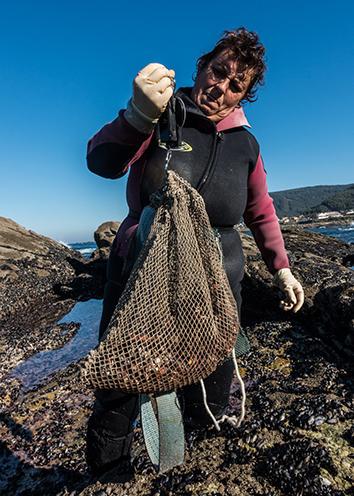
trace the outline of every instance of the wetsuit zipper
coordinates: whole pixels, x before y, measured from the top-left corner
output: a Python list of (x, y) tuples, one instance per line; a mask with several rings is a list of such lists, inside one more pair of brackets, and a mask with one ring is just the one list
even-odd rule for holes
[(224, 138), (224, 136), (223, 132), (216, 132), (211, 156), (210, 160), (202, 177), (197, 187), (198, 192), (200, 193), (205, 187), (207, 183), (209, 177), (211, 177), (213, 170), (215, 166), (216, 160), (215, 161), (218, 145)]

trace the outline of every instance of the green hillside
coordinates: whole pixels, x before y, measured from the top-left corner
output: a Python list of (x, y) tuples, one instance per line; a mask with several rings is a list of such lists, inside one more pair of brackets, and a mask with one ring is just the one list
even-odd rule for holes
[(346, 210), (354, 208), (354, 184), (346, 185), (317, 186), (300, 188), (269, 193), (273, 199), (279, 219), (286, 216), (294, 216), (311, 212), (312, 213), (336, 210)]
[(347, 189), (338, 192), (323, 201), (320, 205), (313, 207), (312, 211), (319, 212), (319, 211), (323, 212), (336, 210), (341, 211), (349, 210), (354, 208), (354, 184)]

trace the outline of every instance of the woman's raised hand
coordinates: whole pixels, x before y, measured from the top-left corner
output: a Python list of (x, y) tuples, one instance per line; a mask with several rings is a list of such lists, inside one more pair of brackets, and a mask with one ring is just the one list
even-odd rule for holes
[(151, 63), (139, 71), (134, 80), (133, 87), (133, 96), (129, 102), (124, 116), (129, 123), (139, 131), (143, 133), (150, 133), (165, 109), (173, 93), (175, 85), (175, 72), (158, 63)]

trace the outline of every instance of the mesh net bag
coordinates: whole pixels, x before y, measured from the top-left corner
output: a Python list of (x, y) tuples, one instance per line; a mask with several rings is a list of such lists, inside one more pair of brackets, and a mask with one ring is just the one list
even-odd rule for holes
[(134, 265), (127, 283), (113, 315), (109, 326), (99, 346), (89, 354), (84, 365), (84, 374), (93, 388), (118, 389), (132, 393), (155, 393), (173, 390), (196, 382), (207, 377), (230, 355), (235, 344), (239, 328), (236, 304), (223, 267), (221, 250), (209, 220), (202, 197), (190, 184), (172, 171), (168, 171), (166, 187), (160, 195), (149, 234)]

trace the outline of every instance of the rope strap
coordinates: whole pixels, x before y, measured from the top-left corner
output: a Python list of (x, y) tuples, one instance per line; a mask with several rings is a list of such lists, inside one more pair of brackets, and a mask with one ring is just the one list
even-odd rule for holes
[(241, 413), (239, 419), (236, 415), (231, 416), (223, 415), (221, 419), (217, 420), (211, 411), (207, 403), (207, 396), (204, 381), (200, 380), (202, 390), (204, 405), (208, 414), (212, 420), (217, 431), (220, 431), (220, 423), (225, 421), (229, 423), (234, 427), (238, 428), (241, 424), (244, 419), (245, 415), (245, 411), (246, 395), (244, 383), (240, 374), (237, 362), (236, 357), (235, 349), (233, 347), (232, 356), (234, 365), (237, 379), (240, 385), (242, 398), (241, 403)]

